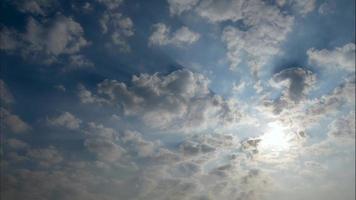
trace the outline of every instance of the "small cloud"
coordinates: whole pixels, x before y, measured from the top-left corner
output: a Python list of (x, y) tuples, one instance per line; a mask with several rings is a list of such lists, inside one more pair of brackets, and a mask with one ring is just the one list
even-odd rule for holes
[(154, 25), (153, 24), (154, 31), (149, 38), (149, 45), (152, 46), (156, 45), (159, 46), (171, 45), (179, 47), (183, 47), (185, 45), (190, 45), (194, 43), (199, 40), (201, 34), (191, 31), (188, 27), (184, 26), (176, 30), (175, 32), (171, 33), (170, 27), (168, 27), (164, 24), (163, 23), (159, 23)]
[(331, 50), (323, 49), (319, 50), (312, 48), (307, 51), (308, 59), (309, 64), (313, 65), (322, 69), (326, 69), (332, 72), (332, 71), (337, 70), (344, 70), (352, 72), (356, 71), (355, 70), (355, 44), (353, 43), (348, 43), (341, 47), (335, 47), (337, 48)]
[(75, 116), (68, 112), (65, 112), (55, 117), (47, 118), (47, 123), (52, 126), (63, 127), (73, 130), (79, 129), (82, 120), (79, 119), (75, 117)]
[(66, 87), (65, 89), (64, 85), (55, 85), (54, 88), (59, 91), (64, 92), (66, 92)]
[(29, 131), (31, 128), (32, 127), (25, 122), (18, 116), (14, 114), (13, 114), (4, 108), (1, 108), (0, 106), (0, 114), (2, 117), (2, 121), (7, 129), (14, 133), (21, 133)]

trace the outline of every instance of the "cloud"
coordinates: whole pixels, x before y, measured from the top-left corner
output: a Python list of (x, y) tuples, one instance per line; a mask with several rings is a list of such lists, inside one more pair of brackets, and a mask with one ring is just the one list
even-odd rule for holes
[(64, 160), (63, 159), (62, 155), (58, 152), (56, 148), (52, 146), (47, 147), (49, 148), (34, 149), (30, 149), (27, 153), (28, 158), (32, 161), (33, 160), (37, 161), (39, 165), (45, 167), (49, 167), (57, 164)]
[(69, 57), (69, 61), (68, 66), (63, 69), (63, 71), (68, 71), (81, 69), (86, 68), (90, 68), (94, 67), (94, 63), (87, 58), (83, 55), (78, 54), (76, 55), (72, 55)]
[(187, 10), (189, 10), (193, 8), (199, 1), (200, 0), (167, 0), (167, 1), (169, 5), (169, 9), (171, 14), (174, 15), (179, 15), (183, 12)]
[[(128, 52), (130, 51), (130, 47), (127, 41), (128, 38), (133, 36), (134, 34), (134, 25), (131, 19), (131, 18), (123, 16), (119, 11), (110, 10), (106, 11), (105, 11), (99, 20), (100, 25), (102, 29), (102, 33), (105, 34), (109, 35), (111, 43), (107, 43), (107, 45), (113, 44), (119, 47), (120, 52)], [(113, 4), (117, 5), (117, 2)]]
[[(242, 26), (235, 26), (229, 25), (224, 27), (221, 38), (226, 46), (227, 52), (227, 58), (230, 64), (230, 69), (236, 70), (239, 65), (246, 61), (248, 66), (252, 68), (252, 72), (256, 74), (262, 66), (266, 64), (271, 57), (282, 53), (280, 50), (282, 44), (286, 39), (293, 27), (294, 22), (294, 18), (282, 12), (278, 7), (259, 0), (248, 1), (246, 0), (224, 0), (218, 1), (206, 0), (202, 0), (198, 2), (194, 1), (186, 1), (179, 3), (175, 1), (168, 1), (171, 13), (178, 14), (184, 11), (190, 11), (211, 23), (234, 22), (241, 22)], [(161, 28), (161, 36), (168, 30)]]
[(9, 90), (6, 84), (3, 80), (0, 79), (0, 96), (1, 104), (4, 105), (8, 105), (13, 103), (14, 102), (14, 98), (12, 94)]
[(294, 11), (304, 16), (309, 13), (313, 11), (316, 7), (316, 0), (277, 0), (277, 4), (282, 7), (287, 6), (291, 7)]
[(309, 64), (313, 65), (322, 69), (326, 69), (331, 71), (338, 70), (355, 71), (355, 44), (353, 43), (348, 43), (341, 47), (337, 47), (332, 50), (329, 50), (325, 49), (319, 50), (312, 48), (307, 51), (308, 59)]
[(17, 133), (21, 133), (29, 131), (31, 128), (32, 127), (25, 122), (18, 116), (14, 114), (13, 114), (4, 108), (1, 108), (0, 106), (0, 114), (2, 118), (2, 122), (4, 123), (5, 130), (9, 130), (10, 132)]
[[(316, 78), (315, 74), (308, 70), (301, 68), (291, 68), (283, 70), (273, 75), (273, 78), (269, 81), (271, 85), (275, 89), (281, 89), (281, 94), (276, 98), (275, 96), (273, 100), (266, 98), (263, 100), (264, 107), (271, 108), (271, 112), (276, 115), (280, 114), (285, 111), (288, 112), (292, 110), (297, 111), (299, 108), (300, 102), (305, 102), (308, 94), (315, 84), (316, 82)], [(296, 113), (304, 113), (299, 111)]]
[(159, 147), (160, 145), (158, 141), (156, 142), (147, 141), (143, 139), (141, 133), (140, 133), (136, 131), (132, 131), (126, 130), (128, 131), (125, 131), (123, 136), (120, 139), (127, 145), (131, 147), (130, 149), (134, 151), (134, 153), (138, 155), (140, 157), (153, 157), (158, 155), (159, 153)]
[(15, 149), (25, 149), (29, 147), (30, 146), (26, 143), (20, 140), (16, 139), (8, 139), (7, 142), (7, 144), (10, 148)]
[(353, 111), (352, 110), (349, 114), (338, 119), (335, 119), (329, 126), (329, 130), (328, 134), (329, 136), (334, 138), (349, 139), (355, 139), (355, 112)]
[(55, 0), (48, 0), (44, 1), (38, 0), (14, 0), (16, 1), (12, 1), (20, 12), (33, 14), (36, 15), (45, 16), (47, 15), (49, 11), (53, 10), (52, 8), (56, 6), (58, 2)]
[(143, 121), (146, 126), (163, 130), (189, 130), (198, 129), (216, 126), (232, 125), (238, 122), (241, 115), (237, 107), (237, 102), (230, 100), (224, 100), (221, 96), (213, 94), (208, 88), (209, 80), (202, 75), (186, 70), (177, 70), (165, 76), (160, 75), (156, 73), (152, 75), (146, 74), (142, 74), (138, 76), (133, 76), (131, 83), (127, 84), (114, 80), (105, 80), (97, 85), (97, 94), (93, 95), (90, 91), (80, 91), (79, 95), (83, 103), (97, 103), (106, 102), (119, 107), (125, 116), (133, 116)]
[(47, 123), (52, 126), (55, 126), (64, 127), (72, 130), (79, 129), (80, 125), (82, 121), (83, 120), (81, 120), (77, 118), (72, 114), (68, 112), (63, 112), (63, 113), (55, 117), (49, 118), (47, 118)]
[(117, 145), (117, 140), (118, 140), (116, 131), (110, 128), (104, 127), (103, 125), (90, 122), (88, 126), (85, 131), (86, 138), (84, 142), (84, 145), (88, 151), (94, 154), (99, 160), (107, 162), (114, 162), (121, 158), (125, 152), (125, 151), (118, 143)]
[(62, 55), (71, 55), (79, 52), (83, 48), (90, 44), (84, 37), (84, 31), (80, 24), (75, 21), (71, 18), (59, 14), (51, 20), (41, 22), (29, 16), (25, 33), (20, 33), (16, 31), (8, 29), (6, 27), (1, 30), (1, 37), (7, 40), (1, 48), (3, 50), (11, 53), (17, 51), (25, 58), (46, 64), (50, 64), (58, 61), (58, 57)]
[(341, 84), (333, 90), (328, 94), (324, 95), (319, 98), (315, 100), (313, 100), (308, 103), (309, 105), (307, 109), (306, 110), (306, 114), (309, 115), (316, 117), (320, 117), (326, 115), (324, 114), (332, 113), (338, 111), (341, 107), (345, 105), (349, 105), (354, 106), (355, 104), (355, 77), (353, 76), (352, 78), (348, 78)]
[(116, 9), (120, 7), (119, 6), (125, 1), (123, 0), (95, 0), (98, 2), (102, 4), (108, 8), (110, 10)]
[(316, 76), (311, 71), (301, 68), (290, 68), (281, 71), (273, 76), (273, 82), (277, 85), (283, 85), (287, 88), (287, 92), (283, 94), (289, 99), (297, 103), (307, 95), (307, 94), (314, 85), (316, 82)]
[(164, 24), (162, 23), (158, 23), (154, 25), (153, 26), (154, 31), (153, 32), (149, 38), (149, 45), (151, 46), (155, 45), (160, 46), (171, 45), (179, 47), (183, 47), (183, 45), (190, 45), (194, 43), (199, 40), (201, 34), (191, 31), (188, 27), (184, 26), (183, 26), (175, 31), (175, 32), (171, 33), (170, 27), (168, 27)]

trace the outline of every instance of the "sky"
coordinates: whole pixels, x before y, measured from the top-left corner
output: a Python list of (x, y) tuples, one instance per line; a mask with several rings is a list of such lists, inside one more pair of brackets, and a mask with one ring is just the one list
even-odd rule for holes
[(1, 199), (10, 200), (231, 200), (355, 200), (355, 1), (351, 0), (84, 0), (77, 1), (61, 0), (3, 0), (0, 4), (0, 55), (1, 177)]

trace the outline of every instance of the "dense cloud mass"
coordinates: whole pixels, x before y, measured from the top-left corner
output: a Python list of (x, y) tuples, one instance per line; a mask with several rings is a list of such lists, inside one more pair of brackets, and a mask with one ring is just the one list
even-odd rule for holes
[(355, 36), (355, 1), (278, 0), (160, 0), (154, 1), (132, 0), (87, 0), (83, 1), (57, 0), (7, 0), (1, 3), (0, 42), (0, 136), (1, 200), (118, 200), (301, 200), (350, 200), (355, 199)]

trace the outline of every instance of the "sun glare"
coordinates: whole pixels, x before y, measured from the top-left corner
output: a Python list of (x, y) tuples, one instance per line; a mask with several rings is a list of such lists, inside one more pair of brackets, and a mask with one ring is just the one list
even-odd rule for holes
[(262, 150), (273, 151), (285, 151), (289, 149), (290, 147), (290, 138), (288, 138), (286, 132), (286, 128), (281, 123), (273, 122), (268, 124), (268, 129), (266, 133), (261, 137), (260, 149)]

